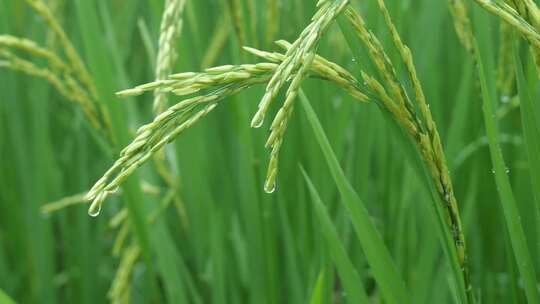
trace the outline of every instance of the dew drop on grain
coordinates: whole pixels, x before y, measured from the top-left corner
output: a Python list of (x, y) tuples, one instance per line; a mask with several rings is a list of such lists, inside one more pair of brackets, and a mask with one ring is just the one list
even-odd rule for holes
[(97, 217), (100, 213), (101, 209), (101, 204), (93, 204), (89, 207), (88, 212), (89, 216), (93, 217)]
[(260, 128), (263, 124), (264, 120), (261, 118), (257, 116), (252, 120), (251, 126), (254, 128)]
[(265, 183), (264, 187), (264, 191), (269, 194), (270, 194), (274, 193), (276, 188), (276, 184), (275, 182), (271, 183), (267, 183), (269, 182)]

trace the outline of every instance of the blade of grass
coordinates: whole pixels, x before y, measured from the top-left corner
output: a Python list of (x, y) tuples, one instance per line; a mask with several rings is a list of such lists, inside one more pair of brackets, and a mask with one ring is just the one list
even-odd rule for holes
[(370, 303), (364, 289), (360, 276), (349, 258), (345, 249), (342, 245), (335, 227), (334, 226), (324, 204), (321, 199), (319, 194), (308, 175), (302, 167), (301, 170), (310, 192), (315, 210), (321, 225), (321, 230), (340, 276), (348, 298), (351, 303)]
[[(119, 139), (121, 143), (127, 143), (129, 137), (125, 122), (125, 114), (113, 94), (114, 90), (113, 84), (115, 83), (112, 70), (110, 65), (104, 62), (107, 54), (99, 40), (103, 38), (99, 30), (100, 27), (96, 10), (93, 3), (85, 1), (76, 1), (76, 8), (79, 18), (83, 41), (86, 49), (86, 53), (92, 73), (96, 80), (96, 84), (101, 101), (109, 108), (111, 115), (112, 126), (117, 142)], [(137, 185), (136, 176), (127, 181), (125, 185), (126, 204), (127, 204), (135, 234), (141, 248), (146, 264), (149, 277), (150, 289), (148, 290), (156, 296), (157, 294), (157, 287), (154, 280), (155, 274), (152, 262), (152, 255), (150, 250), (148, 230), (144, 216), (140, 190)]]
[(5, 304), (15, 304), (16, 302), (12, 299), (1, 289), (0, 290), (0, 303)]
[(536, 204), (536, 213), (540, 208), (540, 138), (539, 121), (536, 115), (535, 106), (532, 100), (532, 95), (529, 89), (525, 76), (521, 60), (519, 56), (519, 50), (516, 42), (514, 45), (514, 64), (518, 88), (518, 92), (521, 106), (520, 109), (521, 115), (521, 119), (525, 145), (527, 150), (527, 154), (529, 162), (529, 170), (533, 193)]
[(447, 159), (453, 164), (456, 157), (461, 149), (462, 150), (465, 145), (465, 140), (464, 132), (467, 130), (462, 126), (466, 125), (469, 117), (471, 107), (469, 97), (471, 93), (471, 89), (474, 85), (473, 76), (473, 64), (471, 59), (468, 59), (463, 66), (464, 74), (459, 86), (459, 89), (455, 99), (454, 109), (453, 109), (450, 123), (448, 129), (445, 143)]
[(300, 91), (300, 99), (304, 110), (317, 140), (322, 150), (334, 180), (337, 186), (344, 204), (347, 208), (357, 235), (376, 280), (380, 287), (382, 296), (390, 303), (408, 303), (408, 296), (400, 276), (396, 269), (391, 256), (374, 224), (371, 219), (367, 210), (364, 204), (346, 178), (333, 151), (320, 123), (304, 92)]
[(310, 304), (323, 304), (324, 302), (324, 288), (326, 277), (325, 270), (323, 267), (319, 273), (318, 277), (310, 298)]
[[(163, 280), (168, 301), (172, 303), (186, 303), (181, 276), (177, 270), (183, 264), (166, 226), (159, 218), (154, 229), (150, 228), (145, 216), (149, 213), (149, 207), (143, 202), (137, 175), (125, 182), (125, 202), (127, 206), (131, 223), (137, 240), (141, 247), (147, 268), (150, 287), (149, 289), (151, 296), (155, 302), (158, 296), (158, 288), (156, 284), (156, 275), (153, 264), (153, 256), (154, 252), (157, 259), (156, 263)], [(107, 42), (106, 37), (103, 37), (95, 3), (80, 0), (75, 2), (79, 23), (82, 33), (88, 59), (94, 75), (100, 98), (107, 106), (111, 114), (112, 125), (115, 137), (121, 146), (129, 142), (130, 136), (127, 127), (125, 106), (120, 103), (114, 95), (119, 81), (115, 76), (113, 66), (107, 63), (105, 59), (110, 58), (106, 48)]]
[[(517, 205), (510, 183), (507, 173), (507, 168), (505, 164), (498, 140), (498, 135), (493, 106), (495, 99), (493, 79), (489, 83), (486, 74), (490, 69), (490, 57), (480, 45), (484, 47), (492, 44), (482, 44), (475, 40), (475, 53), (482, 97), (483, 105), (482, 107), (483, 111), (485, 127), (489, 143), (489, 147), (495, 180), (500, 200), (503, 210), (505, 220), (516, 261), (520, 273), (523, 280), (523, 284), (527, 297), (529, 303), (540, 303), (540, 299), (536, 285), (536, 277), (533, 266), (522, 225)], [(484, 28), (488, 26), (485, 21), (478, 26), (480, 33), (478, 36), (483, 43), (488, 38)]]

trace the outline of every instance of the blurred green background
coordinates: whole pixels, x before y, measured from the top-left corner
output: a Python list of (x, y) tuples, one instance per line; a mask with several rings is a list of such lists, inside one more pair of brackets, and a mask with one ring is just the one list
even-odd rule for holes
[[(76, 202), (116, 159), (120, 150), (132, 139), (136, 128), (152, 120), (152, 93), (120, 101), (113, 93), (153, 80), (163, 1), (117, 0), (47, 0), (92, 75), (102, 101), (109, 109), (120, 143), (107, 150), (77, 104), (68, 102), (43, 80), (0, 67), (0, 304), (9, 298), (22, 303), (102, 303), (111, 301), (110, 290), (115, 283), (122, 284), (129, 303), (351, 303), (333, 264), (330, 245), (323, 238), (322, 226), (299, 166), (305, 168), (325, 204), (341, 242), (360, 277), (371, 303), (383, 302), (330, 172), (304, 112), (298, 105), (282, 148), (277, 190), (271, 195), (262, 191), (269, 152), (264, 147), (268, 128), (251, 129), (249, 123), (265, 90), (262, 84), (230, 98), (172, 144), (175, 162), (169, 163), (174, 187), (160, 179), (153, 161), (143, 166), (122, 191), (104, 204), (100, 217), (89, 217), (86, 202), (45, 213), (42, 206), (69, 197)], [(409, 45), (445, 148), (468, 243), (470, 272), (478, 303), (526, 303), (495, 184), (482, 115), (482, 101), (472, 58), (459, 42), (446, 1), (406, 0), (386, 2), (403, 40)], [(312, 104), (345, 174), (366, 205), (404, 281), (411, 303), (452, 303), (457, 302), (449, 268), (436, 232), (428, 190), (412, 168), (403, 148), (376, 105), (358, 103), (331, 84), (310, 78), (301, 86)], [(211, 66), (261, 61), (241, 50), (241, 44), (275, 51), (274, 39), (295, 40), (316, 10), (314, 0), (188, 0), (183, 17), (184, 26), (177, 43), (178, 61), (173, 72), (197, 71)], [(499, 89), (496, 105), (500, 141), (535, 269), (539, 271), (539, 222), (529, 177), (530, 169), (524, 144), (519, 106), (513, 98), (516, 92), (513, 86), (506, 93)], [(28, 38), (53, 49), (59, 49), (44, 21), (22, 0), (0, 0), (0, 33)], [(489, 78), (510, 77), (514, 69), (504, 70), (497, 65), (503, 54), (499, 49), (504, 42), (497, 19), (472, 4), (472, 10), (488, 31), (480, 47), (491, 50), (487, 71)], [(318, 53), (356, 73), (354, 58), (337, 23), (333, 25), (321, 42)], [(400, 62), (374, 1), (353, 1), (394, 60)], [(119, 225), (114, 223), (125, 206), (137, 206), (140, 218), (156, 215), (152, 223), (142, 222), (143, 231), (129, 229), (130, 217)], [(137, 243), (144, 250), (125, 277), (114, 280), (124, 263)], [(232, 13), (240, 12), (241, 28), (232, 20)], [(39, 64), (43, 62), (21, 53), (22, 57)], [(171, 105), (182, 98), (169, 98)]]

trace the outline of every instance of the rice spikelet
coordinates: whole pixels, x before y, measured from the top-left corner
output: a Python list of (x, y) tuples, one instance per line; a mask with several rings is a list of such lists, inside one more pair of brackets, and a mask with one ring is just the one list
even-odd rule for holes
[(449, 0), (450, 11), (454, 20), (454, 26), (459, 39), (462, 44), (469, 52), (473, 52), (473, 35), (471, 23), (468, 13), (468, 7), (463, 0)]
[(97, 92), (91, 77), (84, 64), (74, 47), (59, 23), (47, 5), (41, 0), (26, 0), (27, 3), (33, 8), (35, 12), (39, 14), (57, 37), (63, 49), (75, 72), (87, 88), (89, 88), (92, 97), (97, 99)]
[[(285, 83), (291, 76), (291, 75), (303, 65), (309, 66), (304, 70), (309, 69), (310, 60), (302, 61), (306, 58), (312, 58), (316, 50), (319, 40), (325, 31), (345, 7), (348, 3), (348, 0), (339, 0), (337, 1), (326, 1), (318, 3), (319, 9), (312, 18), (312, 22), (306, 27), (285, 55), (285, 60), (280, 64), (272, 78), (267, 85), (266, 91), (259, 104), (258, 111), (254, 116), (251, 123), (251, 127), (260, 127), (268, 110), (271, 103)], [(301, 74), (297, 76), (300, 82), (303, 75)], [(295, 90), (291, 90), (288, 94), (292, 94)]]
[(383, 0), (377, 0), (378, 5), (386, 25), (390, 32), (393, 43), (397, 49), (404, 64), (415, 95), (415, 100), (419, 110), (419, 114), (412, 106), (406, 93), (396, 76), (391, 62), (378, 41), (366, 28), (362, 19), (350, 6), (347, 10), (347, 16), (358, 36), (366, 45), (370, 53), (371, 58), (393, 94), (388, 96), (383, 85), (363, 71), (362, 76), (367, 86), (378, 95), (382, 105), (387, 108), (397, 122), (404, 127), (415, 142), (439, 194), (441, 200), (444, 204), (453, 238), (458, 260), (463, 271), (463, 277), (469, 299), (473, 297), (467, 265), (466, 247), (457, 202), (453, 190), (452, 182), (449, 174), (439, 134), (418, 78), (411, 53), (408, 47), (402, 42)]
[[(219, 101), (254, 85), (268, 82), (279, 65), (278, 63), (285, 59), (285, 55), (277, 53), (269, 53), (250, 48), (246, 48), (249, 52), (268, 58), (276, 63), (243, 64), (238, 66), (228, 65), (210, 68), (201, 73), (190, 72), (170, 75), (169, 79), (141, 85), (118, 93), (121, 96), (136, 96), (148, 91), (159, 89), (166, 92), (183, 96), (189, 94), (200, 91), (210, 91), (204, 95), (188, 98), (171, 107), (156, 117), (153, 122), (139, 128), (135, 139), (121, 153), (120, 157), (108, 171), (99, 179), (88, 193), (86, 198), (93, 201), (89, 209), (89, 214), (96, 217), (99, 212), (102, 204), (110, 194), (115, 192), (127, 177), (166, 144), (173, 140), (181, 133), (212, 111)], [(319, 56), (314, 56), (312, 65), (309, 74), (333, 82), (359, 100), (367, 102), (367, 97), (358, 87), (358, 81), (343, 68)], [(278, 140), (282, 133), (275, 133)]]
[[(156, 68), (156, 79), (161, 80), (166, 79), (171, 72), (177, 58), (176, 42), (182, 29), (182, 17), (185, 5), (185, 0), (166, 0), (165, 7), (163, 14), (160, 29), (160, 34)], [(159, 90), (156, 90), (154, 100), (154, 112), (159, 114), (165, 109), (167, 102), (167, 95), (163, 92)]]

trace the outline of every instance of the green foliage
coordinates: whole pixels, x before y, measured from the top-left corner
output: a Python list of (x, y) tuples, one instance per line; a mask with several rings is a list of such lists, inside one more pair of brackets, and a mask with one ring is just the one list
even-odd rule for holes
[[(0, 0), (0, 303), (380, 303), (539, 303), (538, 280), (540, 245), (540, 121), (539, 90), (540, 18), (534, 1), (523, 1), (514, 8), (500, 1), (384, 1), (349, 1), (365, 22), (366, 33), (346, 15), (348, 1), (316, 1), (232, 0), (161, 1), (118, 0)], [(121, 179), (95, 187), (99, 198), (90, 218), (84, 194), (116, 163), (123, 164), (107, 176)], [(268, 122), (259, 129), (249, 127), (256, 112)], [(392, 99), (385, 100), (375, 84), (379, 83)], [(276, 72), (283, 76), (264, 88)], [(507, 23), (506, 34), (498, 32), (501, 22)], [(172, 70), (171, 80), (162, 75)]]

